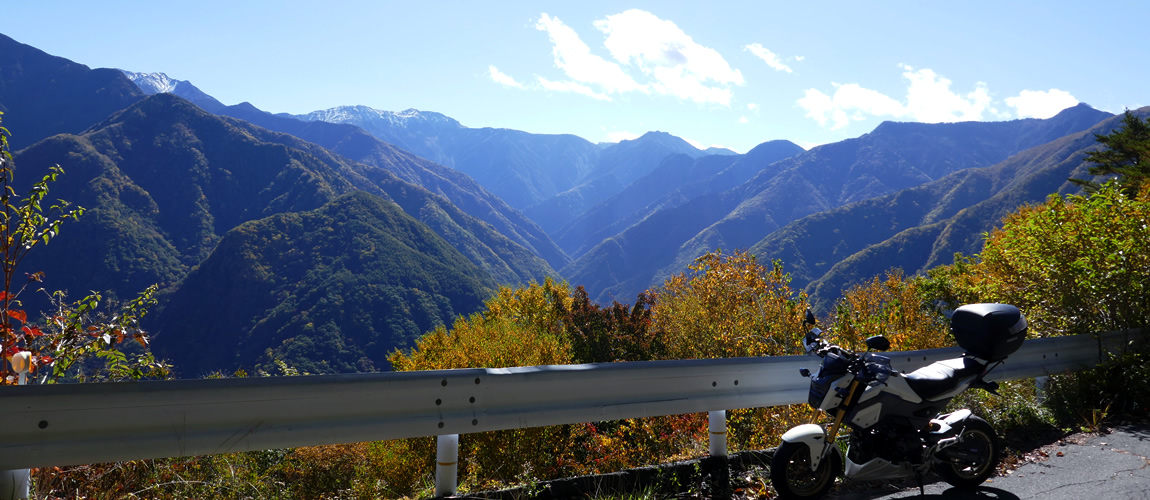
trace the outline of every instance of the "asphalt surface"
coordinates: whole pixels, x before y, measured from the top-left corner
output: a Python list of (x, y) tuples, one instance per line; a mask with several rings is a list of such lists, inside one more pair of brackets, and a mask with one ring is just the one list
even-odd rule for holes
[(840, 489), (844, 491), (827, 495), (827, 500), (871, 500), (905, 498), (959, 500), (972, 499), (1018, 500), (1033, 499), (1066, 500), (1095, 499), (1150, 499), (1150, 424), (1119, 425), (1100, 435), (1076, 434), (1044, 447), (1032, 454), (1039, 457), (1039, 461), (1026, 463), (1003, 476), (993, 478), (976, 490), (963, 490), (952, 487), (936, 478), (929, 478), (925, 488), (925, 495), (921, 496), (917, 486), (903, 483), (898, 486), (880, 483), (844, 484)]

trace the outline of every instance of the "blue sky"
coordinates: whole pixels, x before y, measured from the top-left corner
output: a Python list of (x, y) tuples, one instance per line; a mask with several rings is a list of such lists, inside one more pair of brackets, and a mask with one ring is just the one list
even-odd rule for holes
[(8, 2), (1, 11), (0, 34), (89, 66), (164, 73), (191, 83), (228, 105), (247, 101), (267, 111), (301, 113), (342, 105), (363, 105), (395, 111), (413, 108), (444, 113), (471, 127), (503, 127), (538, 133), (573, 133), (596, 143), (631, 138), (653, 129), (672, 133), (702, 147), (721, 146), (744, 152), (767, 140), (788, 139), (806, 147), (863, 135), (885, 120), (930, 122), (1045, 117), (1080, 101), (1113, 113), (1150, 104), (1150, 40), (1143, 33), (1150, 2), (1014, 2), (1010, 1), (928, 2), (881, 1), (773, 2), (464, 2), (298, 1), (94, 2), (42, 1)]

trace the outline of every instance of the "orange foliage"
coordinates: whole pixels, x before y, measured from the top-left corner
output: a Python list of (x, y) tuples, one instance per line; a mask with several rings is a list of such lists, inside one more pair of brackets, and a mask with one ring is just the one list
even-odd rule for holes
[(901, 270), (889, 270), (884, 280), (876, 276), (866, 283), (851, 287), (838, 302), (830, 329), (835, 343), (854, 349), (866, 349), (861, 342), (870, 336), (883, 335), (891, 342), (892, 350), (915, 350), (954, 346), (953, 341), (948, 333), (948, 325), (944, 317), (930, 305), (924, 303), (921, 280), (906, 280)]
[(790, 279), (776, 260), (769, 270), (757, 262), (755, 256), (739, 250), (728, 257), (717, 251), (700, 256), (689, 268), (691, 272), (670, 277), (661, 288), (652, 292), (655, 298), (653, 327), (662, 335), (669, 359), (690, 359), (793, 354), (799, 352), (800, 340), (803, 333), (801, 325), (807, 305), (805, 294), (793, 291), (789, 285)]

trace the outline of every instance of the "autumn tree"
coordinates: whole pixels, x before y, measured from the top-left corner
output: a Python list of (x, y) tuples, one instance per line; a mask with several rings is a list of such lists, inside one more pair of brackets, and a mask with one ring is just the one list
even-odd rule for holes
[(584, 288), (580, 286), (575, 289), (569, 305), (563, 312), (566, 333), (571, 342), (572, 354), (577, 361), (585, 363), (623, 361), (639, 361), (662, 359), (666, 356), (666, 349), (661, 334), (651, 327), (654, 303), (653, 295), (645, 292), (638, 295), (633, 306), (613, 301), (610, 306), (602, 307), (592, 302)]
[[(393, 352), (388, 359), (396, 371), (428, 370), (459, 368), (492, 368), (573, 363), (569, 341), (565, 333), (564, 320), (572, 299), (569, 285), (548, 279), (542, 284), (535, 283), (515, 289), (504, 286), (487, 302), (482, 312), (457, 319), (450, 329), (442, 326), (418, 339), (414, 348)], [(577, 448), (585, 440), (583, 426), (566, 425), (490, 432), (463, 435), (460, 443), (460, 473), (465, 486), (483, 488), (527, 477), (555, 478), (574, 474), (573, 465), (579, 463)], [(429, 447), (427, 438), (402, 441), (402, 449), (419, 450)], [(414, 462), (426, 477), (432, 473), (432, 464)]]
[(850, 287), (836, 304), (833, 320), (829, 329), (835, 337), (834, 343), (856, 349), (864, 349), (863, 340), (871, 336), (883, 335), (891, 342), (892, 350), (911, 350), (949, 347), (953, 344), (947, 333), (947, 323), (945, 318), (931, 302), (925, 299), (925, 285), (922, 281), (906, 277), (901, 270), (895, 269), (886, 273), (885, 277), (874, 277), (870, 281)]
[(689, 267), (689, 273), (682, 273), (666, 280), (663, 286), (653, 291), (655, 302), (652, 327), (659, 331), (670, 359), (691, 359), (791, 354), (799, 352), (804, 314), (808, 305), (805, 294), (796, 292), (790, 288), (790, 276), (783, 271), (781, 262), (776, 261), (768, 268), (759, 263), (754, 255), (740, 250), (726, 257), (720, 250), (700, 256)]
[(395, 371), (403, 371), (466, 368), (491, 368), (572, 363), (570, 344), (564, 332), (564, 312), (572, 301), (569, 285), (548, 279), (542, 284), (532, 283), (528, 286), (515, 289), (505, 286), (501, 287), (493, 298), (487, 300), (484, 311), (457, 319), (450, 329), (442, 325), (419, 339), (411, 350), (393, 352), (388, 359)]
[[(717, 250), (700, 256), (688, 267), (688, 271), (668, 278), (662, 285), (649, 291), (654, 297), (652, 327), (665, 347), (667, 359), (689, 359), (760, 356), (797, 354), (802, 352), (800, 340), (805, 332), (802, 324), (808, 304), (806, 295), (790, 288), (790, 275), (785, 273), (781, 262), (773, 261), (769, 267), (759, 263), (755, 256), (745, 251), (736, 251), (729, 255)], [(728, 410), (728, 446), (734, 450), (763, 448), (776, 445), (778, 437), (790, 426), (811, 421), (812, 413), (806, 404), (778, 407)], [(685, 418), (693, 418), (696, 426), (706, 426), (706, 415), (696, 414)], [(686, 421), (681, 427), (692, 428)]]

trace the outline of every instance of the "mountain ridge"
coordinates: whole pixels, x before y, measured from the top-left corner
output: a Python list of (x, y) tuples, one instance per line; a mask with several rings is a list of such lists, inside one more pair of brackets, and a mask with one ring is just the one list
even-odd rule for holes
[[(901, 124), (892, 122), (858, 138), (820, 146), (770, 165), (742, 184), (714, 196), (704, 196), (662, 209), (678, 215), (645, 219), (614, 236), (615, 241), (590, 250), (560, 271), (571, 281), (584, 284), (631, 283), (604, 288), (587, 286), (588, 292), (600, 302), (612, 296), (629, 296), (686, 268), (699, 255), (717, 249), (747, 249), (793, 220), (843, 205), (872, 198), (931, 181), (934, 175), (1000, 162), (1020, 147), (1057, 139), (1066, 129), (1087, 129), (1109, 114), (1079, 105), (1047, 120), (1029, 119), (1000, 122), (970, 122), (955, 124)], [(654, 234), (684, 234), (683, 228), (640, 227), (674, 220), (689, 221), (695, 232), (685, 239), (664, 239), (658, 247), (624, 241), (649, 238)], [(642, 248), (650, 252), (642, 261), (619, 254), (630, 248)], [(613, 262), (634, 262), (633, 272), (620, 276)], [(712, 214), (713, 218), (700, 218), (693, 214)]]
[[(675, 137), (690, 149), (681, 151), (676, 144), (650, 152), (650, 156), (641, 159), (635, 176), (635, 164), (612, 162), (613, 155), (625, 157), (631, 145), (620, 143), (594, 144), (573, 134), (535, 134), (511, 129), (466, 127), (440, 113), (410, 110), (400, 113), (378, 110), (365, 106), (342, 106), (295, 116), (304, 119), (324, 119), (361, 126), (380, 139), (432, 161), (464, 172), (515, 208), (524, 212), (549, 234), (571, 218), (573, 214), (623, 189), (621, 183), (643, 175), (669, 154), (680, 152), (702, 155), (702, 151)], [(622, 180), (613, 181), (608, 177), (616, 170), (623, 172)], [(639, 143), (656, 143), (657, 132)], [(604, 189), (610, 192), (604, 195), (597, 192)], [(593, 185), (578, 187), (592, 181)]]
[[(246, 102), (226, 107), (187, 82), (171, 80), (178, 83), (173, 86), (175, 95), (206, 96), (192, 102), (211, 113), (240, 119), (267, 129), (289, 134), (314, 143), (354, 161), (388, 170), (403, 180), (423, 187), (446, 198), (468, 213), (490, 224), (506, 237), (532, 251), (542, 258), (554, 269), (562, 268), (571, 260), (536, 224), (462, 172), (442, 166), (399, 149), (354, 125), (316, 121), (303, 121), (291, 115), (268, 113)], [(434, 115), (432, 121), (457, 122), (442, 115), (410, 111), (400, 115), (407, 118)]]
[(802, 148), (789, 141), (777, 140), (761, 144), (744, 155), (707, 155), (693, 158), (687, 155), (674, 155), (667, 157), (652, 171), (628, 186), (619, 193), (589, 209), (556, 233), (556, 238), (565, 251), (574, 258), (580, 257), (600, 241), (642, 220), (655, 211), (673, 207), (701, 194), (725, 190), (744, 182), (761, 169), (775, 162), (802, 152)]
[(93, 123), (143, 98), (135, 84), (117, 70), (99, 68), (93, 69), (58, 56), (54, 56), (0, 34), (0, 97), (0, 111), (4, 112), (4, 126), (13, 132), (9, 140), (11, 150), (17, 151), (57, 133), (80, 133)]
[[(885, 232), (861, 233), (869, 237), (867, 243), (835, 244), (838, 256), (826, 259), (833, 264), (813, 273), (798, 265), (795, 271), (800, 280), (797, 286), (805, 286), (815, 302), (825, 305), (847, 284), (857, 282), (860, 276), (878, 275), (890, 268), (882, 262), (895, 262), (909, 275), (940, 265), (951, 264), (955, 253), (976, 254), (981, 247), (983, 234), (998, 226), (1002, 218), (1023, 204), (1042, 203), (1050, 193), (1068, 194), (1080, 192), (1080, 187), (1066, 179), (1089, 177), (1084, 159), (1086, 152), (1099, 149), (1093, 135), (1110, 133), (1120, 122), (1120, 116), (1111, 116), (1090, 128), (1021, 152), (995, 165), (956, 172), (935, 182), (865, 202), (872, 205), (902, 205), (901, 221), (883, 219), (880, 211), (859, 206), (844, 206), (821, 216), (854, 218), (850, 212), (866, 210)], [(817, 245), (800, 244), (785, 251), (778, 251), (782, 240), (796, 241), (795, 233), (820, 233), (818, 215), (796, 221), (793, 225), (769, 237), (754, 248), (767, 253), (777, 252), (783, 260), (797, 252), (817, 253)], [(890, 200), (890, 197), (921, 196), (924, 201), (917, 216), (907, 205)], [(925, 249), (917, 253), (904, 253), (896, 260), (882, 257), (913, 244)], [(1136, 112), (1150, 116), (1150, 106)], [(968, 198), (957, 204), (954, 198)], [(846, 223), (828, 223), (841, 226)]]
[[(224, 235), (215, 251), (191, 272), (167, 300), (153, 345), (187, 375), (245, 367), (271, 370), (277, 360), (303, 371), (313, 373), (343, 373), (387, 368), (386, 356), (395, 348), (412, 345), (415, 338), (437, 326), (453, 322), (456, 316), (478, 310), (496, 284), (478, 267), (394, 203), (362, 191), (352, 191), (310, 211), (282, 213), (240, 224)], [(200, 316), (194, 324), (183, 318)]]

